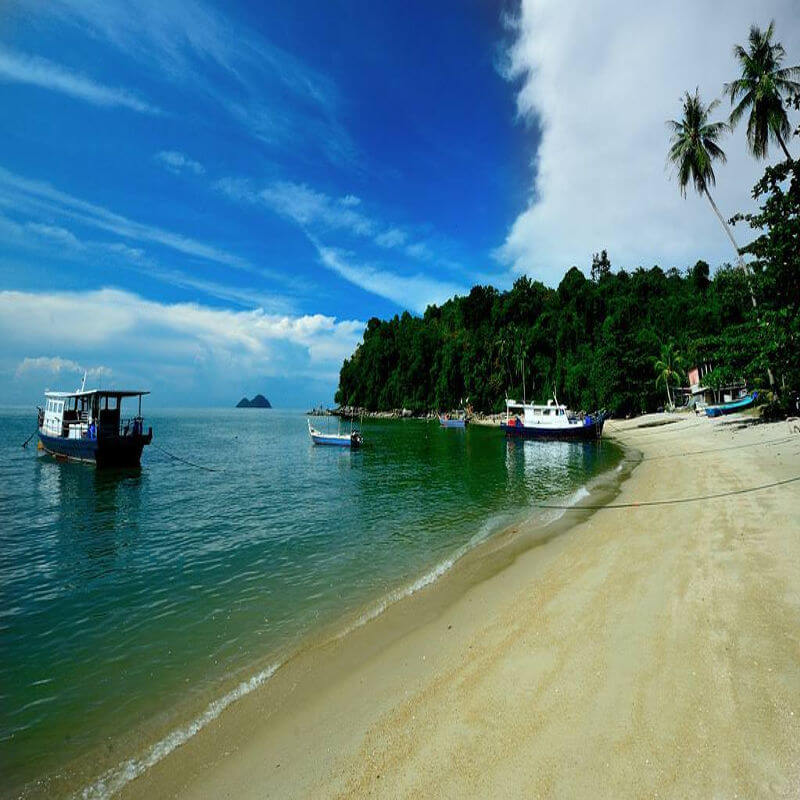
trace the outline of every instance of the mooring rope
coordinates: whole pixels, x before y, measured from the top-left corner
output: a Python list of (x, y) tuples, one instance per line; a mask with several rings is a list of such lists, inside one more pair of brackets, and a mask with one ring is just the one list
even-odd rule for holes
[(175, 460), (190, 466), (203, 470), (211, 472), (219, 472), (224, 470), (219, 468), (215, 468), (204, 465), (202, 465), (189, 461), (170, 452), (156, 443), (152, 443), (152, 446), (159, 450), (169, 457)]
[(753, 487), (707, 495), (684, 498), (635, 502), (588, 505), (575, 505), (533, 504), (537, 508), (561, 510), (597, 510), (631, 508), (654, 506), (671, 505), (696, 502), (761, 491), (765, 489), (792, 483), (800, 480), (800, 475), (794, 477)]
[(37, 433), (39, 429), (37, 429), (28, 437), (22, 445), (23, 449), (27, 447), (28, 444), (31, 440)]
[(788, 436), (762, 442), (760, 441), (728, 446), (724, 447), (662, 455), (646, 457), (639, 459), (631, 459), (638, 463), (645, 461), (649, 461), (711, 453), (744, 448), (762, 445), (768, 445), (788, 443), (797, 439), (795, 436)]

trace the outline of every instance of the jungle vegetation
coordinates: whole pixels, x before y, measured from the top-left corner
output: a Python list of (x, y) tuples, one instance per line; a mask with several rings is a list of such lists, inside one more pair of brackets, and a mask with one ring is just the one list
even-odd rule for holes
[[(742, 377), (751, 387), (768, 388), (774, 403), (785, 403), (800, 387), (800, 164), (790, 153), (800, 131), (789, 123), (789, 112), (800, 107), (800, 67), (783, 67), (785, 55), (771, 25), (764, 31), (753, 25), (746, 47), (737, 44), (733, 52), (742, 74), (723, 88), (733, 107), (728, 121), (712, 121), (718, 100), (705, 105), (698, 92), (684, 94), (682, 119), (669, 121), (672, 134), (667, 159), (674, 166), (682, 194), (689, 184), (708, 199), (732, 244), (734, 261), (713, 271), (702, 259), (681, 269), (643, 268), (613, 271), (606, 249), (594, 255), (587, 276), (574, 265), (555, 289), (521, 276), (507, 292), (482, 285), (439, 306), (431, 305), (420, 318), (405, 312), (388, 320), (369, 319), (361, 344), (342, 367), (336, 402), (371, 410), (405, 408), (416, 412), (454, 408), (466, 403), (483, 412), (502, 410), (505, 396), (543, 401), (554, 395), (578, 411), (605, 408), (617, 415), (647, 412), (672, 401), (672, 389), (683, 381), (685, 367), (702, 363), (714, 366), (703, 382), (716, 387)], [(767, 158), (770, 143), (778, 145), (785, 159), (769, 167), (752, 191), (759, 211), (726, 219), (713, 201), (714, 163), (725, 164), (721, 140), (747, 114), (747, 145), (754, 158)], [(737, 224), (749, 243), (740, 248), (730, 228)]]

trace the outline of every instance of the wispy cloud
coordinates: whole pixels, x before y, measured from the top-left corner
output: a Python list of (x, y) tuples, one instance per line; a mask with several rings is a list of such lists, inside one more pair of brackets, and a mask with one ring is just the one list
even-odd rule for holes
[(420, 273), (408, 276), (401, 275), (367, 264), (358, 264), (352, 261), (349, 254), (335, 249), (316, 244), (321, 264), (352, 283), (372, 293), (386, 298), (403, 307), (422, 313), (430, 304), (441, 304), (454, 295), (465, 293), (465, 288), (455, 283), (443, 282)]
[(106, 42), (159, 75), (206, 95), (254, 138), (272, 147), (297, 149), (301, 143), (322, 153), (332, 162), (354, 164), (357, 151), (352, 139), (339, 118), (339, 94), (333, 81), (292, 54), (259, 36), (254, 30), (199, 0), (136, 0), (130, 3), (119, 0), (52, 0), (44, 5), (28, 0), (35, 13), (55, 16), (61, 23), (75, 25), (98, 40)]
[(185, 255), (252, 272), (254, 268), (247, 260), (213, 245), (156, 226), (140, 223), (113, 212), (99, 205), (82, 200), (59, 190), (44, 182), (24, 178), (0, 167), (0, 205), (18, 209), (23, 208), (61, 217), (132, 240), (160, 245)]
[(154, 155), (154, 160), (169, 171), (175, 174), (179, 174), (189, 172), (197, 175), (201, 175), (205, 173), (205, 169), (202, 164), (179, 151), (160, 151)]
[(82, 75), (72, 72), (61, 66), (42, 58), (15, 53), (4, 48), (0, 48), (0, 80), (31, 85), (70, 96), (98, 106), (109, 107), (121, 107), (141, 113), (150, 114), (161, 113), (159, 109), (125, 89), (106, 86)]

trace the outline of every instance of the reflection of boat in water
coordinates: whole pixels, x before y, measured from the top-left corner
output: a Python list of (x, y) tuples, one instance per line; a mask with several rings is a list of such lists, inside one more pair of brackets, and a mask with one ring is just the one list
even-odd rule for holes
[(325, 433), (313, 427), (308, 419), (308, 425), (309, 435), (312, 441), (316, 445), (328, 445), (354, 448), (359, 448), (363, 443), (363, 437), (359, 431), (353, 430), (349, 433), (344, 434), (340, 433)]
[(709, 406), (705, 408), (705, 412), (708, 417), (717, 417), (730, 414), (750, 408), (754, 405), (758, 397), (758, 392), (754, 392), (744, 397), (734, 401), (714, 406)]
[(545, 405), (528, 404), (506, 399), (506, 422), (500, 425), (508, 436), (543, 439), (566, 440), (589, 440), (601, 437), (606, 414), (600, 413), (579, 416), (568, 410), (565, 406), (551, 400)]
[[(141, 391), (90, 390), (81, 389), (74, 392), (45, 392), (46, 405), (38, 411), (38, 434), (41, 448), (57, 459), (93, 463), (98, 467), (139, 467), (143, 447), (152, 441), (152, 427), (145, 434), (141, 412), (141, 397), (149, 392)], [(121, 417), (122, 401), (127, 398), (138, 398), (138, 414), (127, 419)]]

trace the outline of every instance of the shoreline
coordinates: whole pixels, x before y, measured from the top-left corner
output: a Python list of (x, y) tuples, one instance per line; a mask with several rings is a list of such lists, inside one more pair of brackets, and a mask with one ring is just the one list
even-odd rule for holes
[[(565, 512), (541, 541), (530, 541), (519, 528), (504, 542), (489, 540), (479, 558), (465, 559), (444, 577), (343, 637), (308, 649), (121, 792), (122, 797), (164, 796), (346, 796), (379, 792), (391, 796), (508, 793), (625, 796), (662, 793), (682, 795), (790, 793), (799, 779), (800, 679), (796, 651), (800, 618), (800, 544), (797, 499), (784, 487), (724, 500), (657, 508)], [(640, 461), (623, 460), (619, 482), (605, 492), (633, 501), (708, 493), (722, 479), (746, 487), (800, 472), (799, 439), (772, 446), (787, 433), (782, 424), (737, 428), (737, 419), (715, 424), (690, 418), (665, 428), (642, 428), (643, 419), (611, 425), (608, 433), (623, 446), (643, 453)], [(742, 476), (737, 453), (723, 449), (742, 446), (752, 467)], [(760, 569), (743, 569), (753, 559)]]
[[(443, 752), (449, 764), (461, 750), (456, 741), (464, 719), (445, 737), (436, 736), (424, 747), (408, 739), (417, 717), (401, 713), (411, 705), (430, 718), (449, 682), (469, 671), (472, 658), (483, 661), (496, 650), (498, 630), (507, 648), (509, 631), (524, 625), (515, 609), (520, 594), (537, 593), (562, 568), (569, 574), (573, 556), (596, 544), (585, 537), (598, 529), (609, 547), (619, 524), (610, 525), (601, 518), (628, 512), (598, 509), (577, 510), (591, 499), (591, 505), (607, 504), (615, 497), (654, 488), (640, 469), (655, 457), (679, 460), (669, 449), (687, 450), (685, 439), (701, 427), (693, 417), (666, 428), (652, 428), (647, 419), (640, 418), (608, 427), (609, 436), (624, 449), (620, 465), (596, 478), (593, 493), (550, 523), (516, 523), (465, 552), (448, 570), (334, 635), (330, 629), (279, 665), (265, 665), (266, 677), (206, 720), (202, 728), (120, 790), (123, 797), (160, 796), (332, 796), (378, 791), (396, 795), (417, 794), (420, 786), (444, 797), (465, 789), (458, 780), (441, 792)], [(408, 764), (403, 770), (396, 751), (399, 741), (419, 772), (428, 774), (429, 783), (410, 782)], [(510, 769), (501, 782), (508, 787), (530, 786), (529, 775)], [(773, 438), (786, 427), (763, 425), (730, 434), (737, 440), (772, 429)], [(729, 426), (707, 426), (702, 435), (728, 438)], [(470, 785), (466, 793), (484, 794), (491, 787)], [(764, 446), (761, 442), (740, 441), (760, 453)], [(495, 674), (491, 694), (504, 692)], [(382, 753), (379, 766), (370, 772), (375, 752)], [(547, 658), (533, 670), (541, 673)], [(492, 725), (481, 735), (496, 733)], [(378, 743), (368, 753), (367, 742)]]

